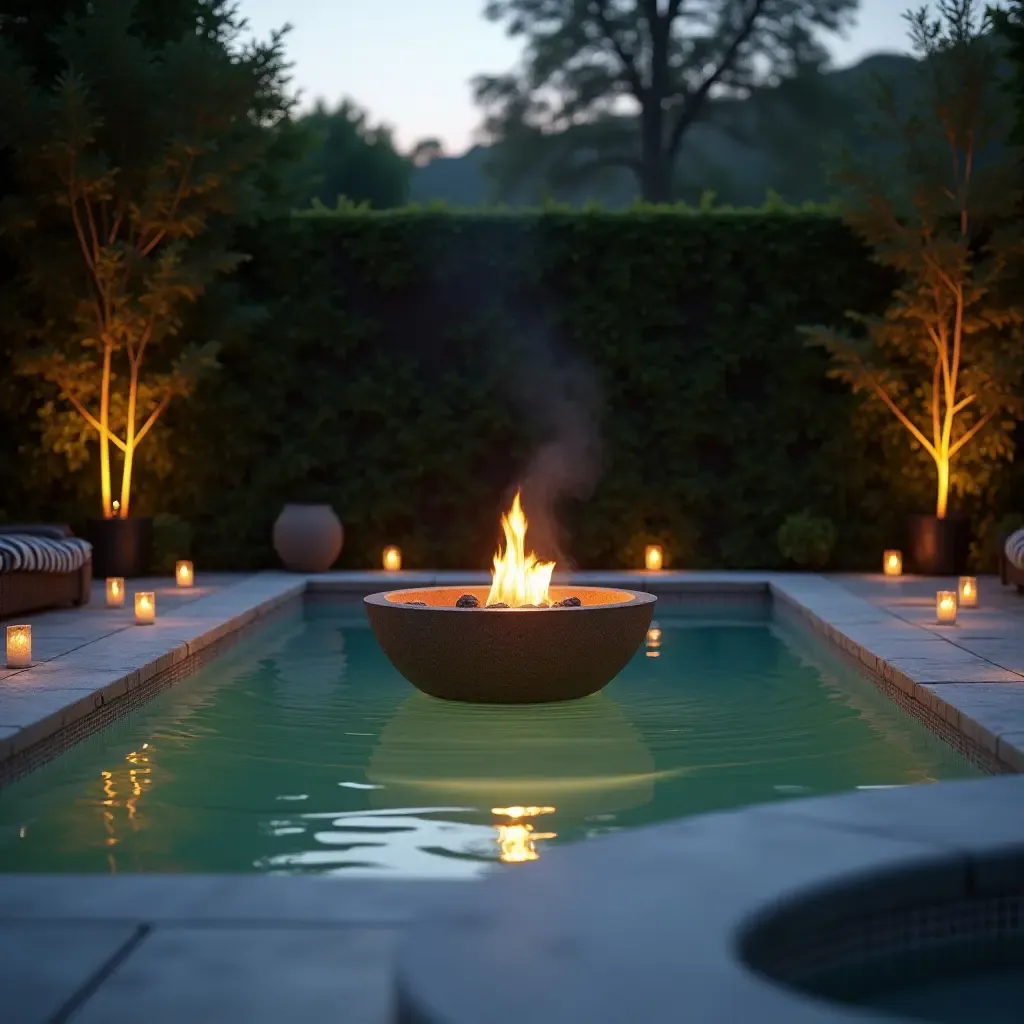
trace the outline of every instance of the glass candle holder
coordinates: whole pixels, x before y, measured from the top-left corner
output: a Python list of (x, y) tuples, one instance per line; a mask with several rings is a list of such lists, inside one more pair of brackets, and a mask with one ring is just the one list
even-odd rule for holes
[(883, 573), (887, 576), (902, 576), (903, 566), (902, 552), (898, 550), (886, 550), (883, 554)]
[(26, 625), (10, 625), (6, 627), (6, 667), (13, 669), (30, 668), (32, 661), (32, 626)]
[(400, 549), (396, 546), (390, 545), (383, 549), (382, 562), (383, 568), (387, 571), (400, 571), (402, 566), (402, 558)]
[(117, 577), (108, 577), (105, 582), (106, 604), (108, 608), (122, 608), (125, 602), (125, 582), (123, 578)]
[(176, 583), (178, 587), (189, 588), (194, 585), (194, 575), (193, 562), (186, 560), (180, 560), (176, 562), (175, 575)]
[(139, 592), (135, 594), (134, 608), (136, 624), (142, 625), (153, 624), (155, 620), (155, 592)]
[(645, 568), (649, 571), (660, 571), (663, 566), (663, 555), (661, 545), (646, 545), (645, 554)]
[(978, 600), (978, 586), (977, 579), (973, 577), (960, 577), (958, 584), (958, 602), (961, 607), (973, 607), (977, 606)]
[(956, 592), (950, 591), (938, 591), (936, 595), (936, 615), (938, 623), (949, 624), (955, 624), (957, 616), (957, 596)]

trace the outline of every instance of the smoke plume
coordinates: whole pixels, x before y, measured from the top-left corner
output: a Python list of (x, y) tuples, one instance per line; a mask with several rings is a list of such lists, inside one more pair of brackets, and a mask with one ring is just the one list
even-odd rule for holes
[(595, 374), (589, 364), (580, 357), (560, 350), (544, 330), (530, 330), (516, 346), (517, 372), (508, 379), (513, 391), (511, 399), (529, 421), (538, 427), (542, 440), (520, 479), (523, 506), (529, 521), (528, 546), (543, 559), (557, 561), (559, 570), (569, 568), (565, 533), (558, 521), (558, 509), (562, 501), (569, 498), (584, 499), (592, 493), (600, 472), (600, 393)]

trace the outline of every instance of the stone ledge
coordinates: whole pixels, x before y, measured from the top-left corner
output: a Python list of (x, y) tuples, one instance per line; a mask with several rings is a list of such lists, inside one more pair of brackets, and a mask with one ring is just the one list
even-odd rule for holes
[(494, 1000), (511, 975), (519, 991), (528, 993), (531, 1017), (553, 1024), (677, 1020), (682, 992), (688, 1017), (702, 1021), (754, 1020), (768, 1024), (835, 1024), (865, 1020), (863, 1010), (809, 998), (753, 970), (739, 955), (752, 932), (782, 909), (798, 909), (803, 929), (872, 912), (913, 908), (973, 896), (978, 877), (998, 891), (1009, 882), (1019, 893), (1021, 877), (1004, 874), (1009, 853), (1018, 867), (1024, 863), (1024, 779), (1008, 778), (853, 794), (702, 816), (554, 850), (527, 871), (489, 876), (407, 930), (399, 946), (396, 982), (400, 1024), (513, 1024), (522, 1018), (518, 1000)]
[(770, 582), (774, 602), (828, 640), (856, 662), (897, 702), (950, 742), (955, 734), (963, 742), (953, 744), (988, 771), (1022, 771), (1024, 748), (1018, 744), (1024, 733), (1024, 675), (962, 649), (936, 627), (931, 629), (903, 620), (823, 577), (779, 576)]

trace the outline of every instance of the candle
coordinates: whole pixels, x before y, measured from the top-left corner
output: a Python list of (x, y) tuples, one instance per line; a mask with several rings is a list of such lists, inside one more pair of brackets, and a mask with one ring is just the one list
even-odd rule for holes
[(118, 608), (123, 607), (125, 599), (125, 592), (124, 579), (119, 577), (110, 577), (106, 579), (106, 605), (110, 608)]
[(193, 562), (185, 560), (176, 561), (175, 575), (177, 586), (187, 588), (192, 587), (194, 582), (194, 577)]
[(661, 571), (663, 564), (663, 560), (662, 549), (660, 545), (647, 545), (645, 553), (645, 566), (648, 571)]
[(8, 625), (6, 629), (6, 664), (8, 668), (17, 669), (30, 667), (32, 662), (32, 627), (28, 625)]
[(142, 625), (147, 624), (152, 624), (155, 620), (155, 593), (151, 592), (138, 592), (135, 596), (135, 616), (136, 624)]
[(886, 576), (901, 576), (903, 567), (902, 558), (902, 553), (898, 550), (886, 550), (883, 555), (883, 571)]
[(390, 545), (384, 548), (382, 559), (383, 568), (387, 571), (397, 571), (401, 570), (402, 563), (401, 550), (396, 546)]
[(960, 577), (958, 585), (959, 605), (965, 607), (975, 607), (978, 602), (978, 587), (976, 578), (972, 577)]
[(936, 614), (938, 623), (952, 624), (956, 624), (957, 610), (957, 596), (955, 592), (951, 591), (938, 591), (936, 595)]

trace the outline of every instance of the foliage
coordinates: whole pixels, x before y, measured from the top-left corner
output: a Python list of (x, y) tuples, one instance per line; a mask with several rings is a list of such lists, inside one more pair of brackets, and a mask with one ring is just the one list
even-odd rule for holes
[[(642, 207), (622, 214), (554, 208), (528, 213), (408, 209), (376, 214), (349, 208), (262, 227), (245, 241), (255, 258), (241, 270), (240, 287), (265, 301), (271, 314), (252, 339), (223, 346), (219, 375), (200, 384), (190, 405), (167, 412), (176, 473), (160, 488), (161, 506), (194, 524), (196, 561), (212, 569), (273, 565), (272, 522), (287, 500), (330, 501), (346, 524), (343, 565), (375, 567), (385, 543), (400, 544), (407, 566), (488, 567), (512, 486), (529, 476), (538, 448), (554, 440), (576, 453), (591, 434), (601, 440), (600, 473), (590, 490), (554, 502), (566, 532), (560, 559), (588, 567), (638, 565), (645, 543), (660, 542), (675, 566), (748, 567), (782, 564), (771, 538), (786, 515), (808, 504), (840, 525), (835, 563), (843, 568), (871, 567), (906, 509), (894, 464), (880, 464), (874, 448), (852, 456), (851, 398), (824, 377), (826, 358), (801, 346), (794, 327), (810, 319), (828, 319), (850, 304), (880, 309), (889, 295), (890, 277), (869, 267), (861, 248), (840, 224), (822, 212), (786, 210), (777, 204), (773, 210), (728, 212)], [(544, 531), (545, 509), (523, 491), (533, 539)]]
[[(299, 127), (308, 137), (306, 152), (293, 171), (298, 204), (308, 206), (312, 201), (333, 209), (340, 197), (357, 204), (365, 203), (375, 210), (400, 206), (406, 201), (413, 162), (397, 152), (390, 132), (386, 127), (371, 125), (365, 112), (346, 99), (333, 110), (320, 103), (310, 112), (299, 119)], [(435, 152), (428, 147), (421, 152)]]
[(1007, 84), (1009, 96), (1012, 102), (1014, 115), (1013, 140), (1018, 146), (1024, 145), (1024, 0), (1005, 0), (996, 7), (990, 8), (989, 12), (994, 28), (1006, 47), (1006, 55), (1011, 67), (1011, 76)]
[[(246, 231), (242, 247), (254, 256), (239, 272), (239, 291), (266, 304), (268, 316), (250, 336), (225, 340), (217, 376), (202, 380), (187, 405), (170, 405), (164, 423), (171, 474), (160, 480), (140, 476), (138, 507), (179, 516), (194, 528), (193, 558), (206, 570), (274, 566), (271, 524), (286, 501), (330, 501), (346, 524), (344, 566), (375, 568), (386, 543), (400, 544), (408, 567), (488, 568), (498, 539), (498, 518), (551, 439), (578, 454), (595, 435), (601, 442), (599, 473), (587, 489), (551, 502), (565, 530), (559, 560), (588, 568), (640, 566), (645, 543), (662, 543), (668, 564), (684, 568), (780, 567), (785, 563), (773, 539), (782, 520), (806, 507), (837, 524), (834, 568), (874, 570), (882, 548), (899, 545), (904, 516), (922, 501), (905, 448), (880, 433), (842, 385), (826, 380), (826, 354), (803, 346), (795, 325), (835, 319), (847, 307), (882, 310), (890, 297), (894, 275), (869, 263), (863, 247), (842, 224), (823, 211), (787, 209), (777, 202), (759, 212), (639, 206), (625, 213), (568, 210), (452, 212), (435, 208), (374, 213), (350, 208), (264, 224)], [(3, 500), (11, 516), (76, 520), (94, 477), (64, 474), (50, 488), (34, 480), (31, 507)], [(966, 508), (981, 526), (1015, 507), (999, 476)], [(525, 497), (532, 541), (544, 531), (543, 501)], [(31, 469), (38, 457), (28, 452), (20, 464)]]
[(899, 272), (901, 281), (885, 314), (847, 313), (862, 331), (857, 336), (820, 327), (809, 330), (810, 343), (825, 348), (834, 359), (832, 376), (880, 400), (910, 437), (913, 448), (934, 463), (937, 516), (946, 516), (949, 494), (977, 494), (986, 487), (995, 461), (1013, 457), (1013, 433), (1024, 409), (1020, 395), (1024, 314), (1016, 284), (1022, 250), (1021, 226), (1004, 215), (1018, 206), (1020, 194), (1014, 163), (991, 154), (1006, 136), (996, 56), (985, 23), (970, 0), (941, 0), (936, 20), (924, 9), (909, 18), (922, 81), (917, 102), (902, 102), (884, 82), (879, 87), (877, 133), (891, 145), (891, 159), (871, 162), (847, 154), (838, 170), (845, 220), (873, 250), (875, 262)]
[[(506, 157), (519, 154), (536, 163), (539, 144), (571, 138), (557, 133), (574, 126), (573, 151), (554, 154), (560, 176), (578, 179), (617, 167), (634, 173), (645, 200), (661, 202), (674, 198), (675, 167), (685, 135), (709, 113), (712, 93), (726, 100), (745, 97), (757, 86), (771, 84), (823, 63), (826, 55), (816, 36), (822, 31), (834, 31), (848, 24), (858, 0), (669, 0), (664, 5), (652, 0), (490, 0), (485, 9), (490, 20), (506, 22), (509, 36), (523, 38), (525, 49), (521, 70), (505, 76), (479, 78), (475, 84), (476, 97), (487, 113), (486, 128), (502, 145)], [(623, 99), (638, 110), (637, 122), (620, 116)]]
[(191, 525), (180, 517), (169, 513), (159, 513), (153, 517), (153, 538), (150, 571), (157, 574), (170, 575), (174, 573), (177, 560), (188, 559), (191, 555), (193, 533)]
[[(235, 269), (244, 257), (230, 249), (232, 228), (260, 208), (273, 129), (286, 114), (278, 97), (265, 92), (284, 70), (279, 47), (231, 49), (213, 30), (204, 36), (189, 24), (174, 38), (147, 44), (129, 0), (106, 0), (69, 19), (53, 40), (60, 73), (48, 82), (5, 40), (0, 55), (0, 95), (7, 111), (3, 141), (14, 152), (18, 191), (3, 202), (3, 230), (14, 243), (19, 275), (4, 297), (17, 315), (22, 340), (15, 369), (49, 382), (40, 402), (44, 442), (75, 466), (87, 460), (90, 435), (98, 435), (100, 496), (104, 515), (129, 515), (136, 450), (173, 398), (189, 393), (198, 375), (214, 362), (215, 341), (189, 332), (188, 310), (222, 274)], [(112, 484), (111, 447), (120, 453), (121, 487), (115, 501)]]
[(779, 551), (785, 559), (803, 568), (821, 569), (826, 566), (831, 556), (836, 540), (836, 528), (831, 519), (814, 516), (808, 509), (788, 515), (780, 527), (776, 536)]

